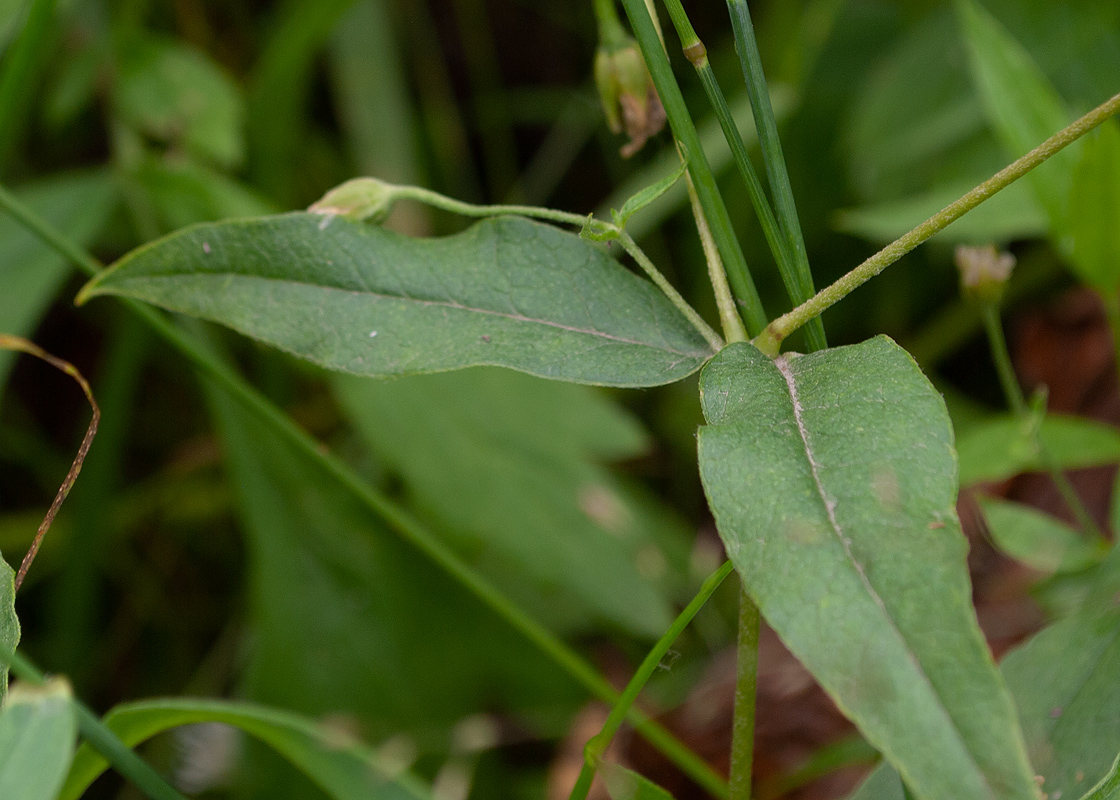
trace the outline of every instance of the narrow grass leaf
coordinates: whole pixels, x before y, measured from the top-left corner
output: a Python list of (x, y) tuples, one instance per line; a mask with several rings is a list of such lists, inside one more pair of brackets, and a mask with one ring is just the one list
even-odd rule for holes
[[(110, 711), (104, 718), (106, 726), (129, 747), (135, 747), (157, 734), (179, 726), (209, 722), (218, 722), (236, 727), (268, 745), (304, 773), (333, 800), (429, 800), (430, 794), (418, 779), (388, 763), (374, 751), (341, 731), (327, 728), (301, 715), (249, 703), (207, 699), (176, 698), (123, 704)], [(104, 758), (87, 744), (82, 744), (77, 753), (58, 800), (77, 800), (109, 766)]]
[(705, 368), (700, 379), (706, 426), (700, 430), (700, 471), (721, 536), (746, 588), (766, 619), (868, 739), (901, 772), (917, 798), (1035, 798), (1035, 789), (1010, 697), (999, 676), (975, 618), (965, 560), (967, 548), (955, 511), (957, 483), (950, 422), (943, 401), (907, 353), (883, 336), (858, 345), (770, 360), (751, 345), (729, 345)]
[(655, 287), (574, 234), (518, 217), (485, 219), (459, 235), (436, 239), (413, 239), (379, 228), (314, 214), (296, 213), (274, 217), (196, 227), (135, 251), (88, 284), (81, 299), (108, 293), (125, 296), (218, 322), (332, 370), (365, 375), (398, 375), (442, 371), (476, 365), (506, 366), (543, 377), (614, 386), (651, 386), (673, 382), (695, 371), (712, 354), (705, 340)]
[[(994, 416), (983, 422), (970, 426), (957, 443), (961, 486), (969, 486), (977, 483), (1001, 481), (1027, 471), (1041, 471), (1045, 468), (1035, 443), (1030, 424), (1011, 414)], [(1057, 469), (1072, 469), (1103, 465), (1120, 461), (1120, 429), (1084, 418), (1049, 414), (1041, 422), (1038, 435)]]
[(55, 800), (74, 755), (77, 732), (77, 723), (71, 703), (71, 690), (65, 679), (54, 679), (42, 687), (21, 683), (15, 685), (5, 699), (0, 716), (0, 797), (13, 800)]

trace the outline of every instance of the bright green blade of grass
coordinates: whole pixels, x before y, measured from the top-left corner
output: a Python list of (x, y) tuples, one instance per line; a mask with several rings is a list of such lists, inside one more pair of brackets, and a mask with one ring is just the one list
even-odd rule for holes
[(689, 171), (739, 304), (742, 308), (749, 333), (754, 337), (765, 327), (767, 319), (740, 245), (735, 235), (727, 209), (721, 196), (684, 99), (673, 75), (672, 69), (644, 0), (622, 0), (628, 17), (664, 106), (670, 126), (688, 160)]

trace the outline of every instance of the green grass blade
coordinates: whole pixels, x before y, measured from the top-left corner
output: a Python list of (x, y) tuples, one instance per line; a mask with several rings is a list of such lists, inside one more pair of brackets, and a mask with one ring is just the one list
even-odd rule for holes
[(587, 745), (584, 765), (569, 800), (584, 800), (587, 796), (597, 764), (626, 718), (633, 704), (671, 646), (734, 568), (728, 560), (715, 572), (706, 579), (697, 594), (647, 655), (615, 704), (601, 730)]
[[(801, 294), (807, 299), (813, 295), (815, 290), (802, 232), (779, 136), (776, 121), (746, 0), (728, 0), (735, 40), (753, 110), (765, 165), (779, 223), (791, 248), (794, 273), (797, 277)], [(819, 318), (815, 318), (805, 329), (811, 349), (818, 350), (827, 347), (823, 326)], [(794, 297), (795, 304), (805, 301)]]
[(11, 155), (30, 108), (31, 99), (37, 85), (35, 75), (46, 63), (50, 49), (47, 45), (54, 19), (58, 0), (33, 0), (28, 3), (23, 28), (14, 44), (7, 53), (0, 79), (0, 164), (5, 163)]
[(625, 9), (665, 109), (670, 126), (689, 162), (689, 170), (739, 303), (743, 308), (748, 330), (754, 337), (766, 324), (766, 315), (726, 209), (682, 94), (672, 73), (672, 69), (644, 0), (623, 0)]
[[(813, 288), (810, 274), (808, 291), (803, 280), (807, 271), (807, 259), (802, 258), (805, 269), (801, 269), (796, 253), (795, 239), (800, 240), (800, 228), (796, 237), (791, 237), (785, 225), (779, 226), (761, 183), (750, 161), (744, 141), (732, 115), (725, 96), (716, 79), (703, 45), (692, 26), (679, 0), (664, 0), (682, 43), (683, 50), (695, 68), (719, 123), (744, 183), (770, 249), (792, 302), (797, 306), (813, 295)], [(812, 349), (821, 349), (826, 346), (823, 336), (823, 327), (818, 320), (807, 331)], [(767, 106), (772, 120), (774, 115), (767, 95)], [(755, 125), (761, 133), (764, 129), (761, 125)], [(751, 91), (752, 106), (756, 95)], [(800, 250), (804, 253), (803, 242)]]

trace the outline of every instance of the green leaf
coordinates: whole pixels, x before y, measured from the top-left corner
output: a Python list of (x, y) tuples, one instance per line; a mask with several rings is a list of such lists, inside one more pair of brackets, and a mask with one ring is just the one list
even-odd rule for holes
[[(967, 486), (982, 482), (997, 482), (1027, 471), (1042, 471), (1044, 467), (1034, 442), (1030, 424), (1008, 413), (971, 426), (957, 442), (961, 486)], [(1043, 420), (1039, 429), (1040, 439), (1058, 469), (1071, 469), (1096, 466), (1120, 461), (1120, 429), (1084, 418), (1049, 414)]]
[(980, 498), (979, 502), (988, 529), (998, 548), (1006, 554), (1037, 570), (1047, 573), (1079, 571), (1097, 563), (1104, 554), (1100, 544), (1088, 541), (1074, 529), (1050, 515), (1021, 504), (989, 498)]
[[(9, 216), (1, 215), (0, 220), (0, 303), (0, 332), (29, 337), (69, 272), (69, 265), (37, 237)], [(98, 171), (49, 178), (21, 188), (16, 195), (55, 228), (66, 231), (69, 238), (80, 246), (87, 246), (105, 225), (117, 202), (117, 192), (108, 172)], [(4, 384), (16, 356), (10, 352), (0, 350), (0, 388)]]
[[(582, 696), (561, 671), (424, 555), (386, 529), (380, 519), (324, 466), (276, 434), (273, 428), (215, 390), (210, 396), (247, 540), (253, 648), (245, 676), (245, 690), (253, 700), (315, 715), (347, 710), (375, 737), (448, 725), (496, 704), (513, 709), (536, 703), (564, 708)], [(447, 680), (449, 658), (454, 662), (455, 680)]]
[(1120, 756), (1118, 756), (1108, 774), (1085, 796), (1082, 800), (1120, 800)]
[[(1031, 56), (992, 15), (971, 0), (958, 0), (958, 9), (969, 51), (973, 77), (991, 124), (1010, 156), (1016, 158), (1025, 154), (1071, 122), (1072, 116), (1061, 97)], [(1055, 236), (1064, 237), (1068, 231), (1070, 187), (1074, 169), (1080, 157), (1080, 146), (1076, 143), (1052, 156), (1049, 161), (1031, 172), (1027, 177), (1051, 220), (1051, 231)]]
[(1110, 121), (1103, 125), (1096, 134), (1086, 140), (1083, 154), (1073, 176), (1070, 199), (1072, 248), (1071, 261), (1079, 277), (1107, 295), (1115, 295), (1120, 286), (1120, 127)]
[[(1041, 788), (1048, 799), (1079, 798), (1107, 774), (1120, 745), (1120, 665), (1120, 551), (1115, 547), (1098, 572), (1097, 580), (1088, 600), (1074, 614), (1049, 626), (1005, 657), (1000, 669), (1016, 702), (1032, 766), (1042, 780)], [(896, 772), (885, 764), (868, 778), (850, 800), (905, 800)]]
[(673, 800), (672, 795), (666, 790), (634, 771), (613, 762), (602, 761), (597, 769), (606, 787), (611, 800)]
[(163, 142), (181, 145), (193, 154), (225, 167), (237, 166), (244, 157), (244, 110), (238, 88), (228, 76), (202, 52), (176, 41), (153, 38), (139, 38), (127, 43), (120, 57), (119, 76), (114, 88), (115, 109), (126, 123)]
[(1025, 645), (1008, 654), (1003, 663), (1003, 672), (1016, 698), (1031, 761), (1035, 771), (1045, 779), (1042, 786), (1049, 796), (1080, 797), (1107, 772), (1120, 748), (1120, 685), (1115, 678), (1120, 672), (1120, 609), (1087, 601), (1081, 611), (1046, 628)]
[(632, 215), (661, 197), (687, 172), (687, 159), (682, 159), (678, 169), (670, 175), (639, 191), (626, 200), (619, 212), (613, 214), (615, 224), (620, 228), (624, 228)]
[[(5, 560), (0, 559), (0, 646), (9, 652), (14, 652), (20, 640), (21, 633), (19, 619), (15, 610), (15, 588), (14, 584), (15, 572)], [(9, 670), (7, 664), (1, 664), (0, 669), (0, 701), (4, 698), (7, 691)]]
[(54, 800), (62, 784), (74, 753), (78, 725), (72, 708), (70, 685), (63, 679), (54, 679), (41, 687), (20, 683), (14, 686), (5, 699), (0, 718), (0, 797), (13, 800)]
[[(641, 636), (659, 637), (675, 616), (662, 588), (670, 572), (685, 573), (688, 534), (663, 507), (649, 512), (595, 458), (631, 458), (645, 451), (649, 441), (637, 422), (592, 388), (546, 381), (506, 370), (476, 369), (388, 382), (345, 377), (335, 380), (336, 392), (368, 444), (389, 469), (399, 474), (415, 504), (447, 531), (459, 549), (504, 588), (555, 628), (587, 627), (581, 616), (609, 620)], [(664, 550), (650, 532), (659, 528), (676, 540), (675, 552)]]
[[(326, 728), (300, 715), (248, 703), (205, 699), (176, 698), (123, 704), (110, 711), (104, 719), (107, 726), (129, 747), (134, 747), (159, 733), (179, 726), (209, 722), (218, 722), (237, 727), (268, 745), (297, 767), (334, 800), (428, 800), (431, 794), (416, 778), (387, 763), (375, 752), (340, 730)], [(78, 751), (59, 800), (77, 800), (108, 766), (104, 758), (86, 743)]]
[[(950, 225), (934, 237), (934, 241), (945, 243), (984, 244), (1044, 236), (1048, 229), (1048, 220), (1028, 185), (1022, 182), (1013, 184)], [(944, 189), (938, 188), (921, 195), (838, 212), (835, 219), (835, 226), (838, 230), (863, 237), (874, 242), (889, 243), (902, 236), (947, 206), (974, 186), (977, 181), (967, 186), (955, 184)]]
[(700, 473), (728, 553), (765, 618), (868, 739), (901, 772), (917, 798), (1035, 798), (1035, 790), (1010, 696), (999, 677), (975, 617), (965, 560), (967, 547), (955, 513), (956, 479), (951, 426), (942, 399), (907, 353), (884, 336), (862, 344), (771, 361), (749, 344), (727, 346), (700, 374), (706, 426), (700, 430)]
[(695, 371), (711, 353), (704, 339), (651, 283), (637, 276), (574, 234), (518, 217), (487, 219), (458, 235), (436, 239), (411, 239), (380, 228), (313, 214), (295, 213), (275, 217), (195, 227), (135, 251), (86, 285), (81, 298), (116, 293), (223, 324), (330, 369), (364, 375), (398, 375), (441, 371), (483, 364), (509, 367), (544, 377), (612, 386), (651, 386), (673, 382)]

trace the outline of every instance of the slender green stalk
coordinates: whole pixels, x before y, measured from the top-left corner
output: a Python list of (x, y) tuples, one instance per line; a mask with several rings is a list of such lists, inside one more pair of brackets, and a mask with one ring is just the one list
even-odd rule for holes
[[(619, 695), (598, 672), (575, 652), (512, 602), (406, 511), (378, 493), (267, 399), (160, 313), (136, 301), (121, 300), (159, 335), (190, 361), (199, 372), (258, 415), (310, 459), (319, 464), (398, 534), (430, 558), (554, 661), (594, 696), (613, 704)], [(636, 730), (696, 781), (718, 797), (726, 793), (726, 784), (705, 762), (656, 722), (633, 709), (630, 716)], [(59, 253), (70, 260), (92, 277), (103, 268), (93, 257), (73, 244), (4, 188), (0, 186), (0, 205)]]
[(1017, 416), (1025, 417), (1030, 413), (1028, 405), (1014, 370), (1011, 358), (1002, 327), (998, 303), (990, 302), (982, 305), (982, 317), (988, 340), (991, 354), (1004, 395), (1011, 409)]
[(1024, 175), (1079, 138), (1097, 127), (1120, 110), (1120, 93), (1055, 135), (909, 232), (874, 255), (834, 283), (817, 293), (813, 298), (772, 322), (753, 342), (765, 353), (776, 358), (782, 342), (788, 335), (827, 309), (950, 224)]
[(746, 330), (736, 308), (723, 264), (690, 176), (685, 175), (690, 203), (707, 264), (724, 334), (728, 342), (737, 342), (746, 341), (747, 337)]
[[(128, 747), (86, 706), (74, 697), (70, 701), (76, 717), (80, 734), (95, 749), (102, 754), (118, 772), (152, 800), (187, 800), (169, 785), (151, 766)], [(45, 683), (45, 675), (19, 653), (0, 650), (0, 663), (7, 663), (20, 679), (39, 686)]]
[(0, 164), (6, 163), (18, 139), (21, 125), (32, 94), (36, 88), (35, 72), (43, 62), (45, 55), (49, 50), (46, 44), (53, 23), (58, 0), (30, 0), (26, 5), (26, 16), (19, 36), (7, 54), (0, 79)]
[[(998, 302), (985, 302), (982, 309), (983, 319), (992, 357), (1002, 389), (1013, 413), (1024, 422), (1029, 421), (1031, 412), (1015, 373), (1000, 318)], [(1093, 517), (1044, 443), (1036, 429), (1034, 436), (1034, 443), (1043, 464), (1049, 473), (1064, 501), (1077, 520), (1080, 527), (1085, 535), (1097, 540), (1103, 540), (1103, 536)]]
[(726, 208), (681, 92), (644, 0), (622, 0), (625, 10), (663, 104), (674, 135), (688, 159), (688, 167), (736, 296), (745, 314), (748, 331), (754, 336), (766, 326), (766, 316)]
[(600, 732), (587, 743), (584, 753), (585, 760), (576, 784), (568, 800), (586, 800), (595, 771), (600, 761), (640, 693), (672, 645), (733, 569), (732, 563), (728, 561), (704, 581), (698, 593), (649, 652), (612, 709)]
[(673, 304), (705, 338), (713, 349), (718, 352), (724, 345), (724, 341), (670, 283), (628, 234), (616, 225), (569, 212), (532, 206), (516, 205), (475, 205), (454, 199), (421, 187), (409, 186), (392, 187), (393, 198), (412, 199), (450, 212), (472, 217), (485, 217), (507, 214), (543, 219), (554, 222), (579, 226), (589, 225), (595, 233), (615, 235), (623, 247)]
[(670, 300), (689, 320), (692, 325), (703, 335), (716, 353), (726, 344), (723, 340), (684, 299), (668, 281), (630, 236), (624, 231), (620, 231), (618, 238), (623, 247)]
[[(693, 28), (679, 0), (664, 0), (681, 42), (684, 53), (694, 67), (707, 95), (744, 183), (770, 249), (792, 302), (796, 305), (809, 299), (814, 292), (810, 275), (806, 286), (804, 275), (799, 274), (791, 237), (780, 229), (762, 185), (752, 165), (744, 142), (732, 115), (725, 96), (718, 84), (708, 59), (706, 49)], [(826, 348), (822, 324), (815, 321), (808, 330), (813, 350)], [(805, 259), (805, 271), (809, 267)]]
[[(796, 304), (810, 298), (815, 290), (800, 222), (777, 127), (749, 9), (746, 0), (728, 0), (736, 46), (751, 103), (764, 162), (780, 225), (791, 249), (792, 271), (804, 295), (793, 298)], [(807, 338), (811, 349), (818, 350), (827, 347), (823, 325), (818, 318), (813, 318), (807, 330)]]
[(760, 623), (759, 610), (745, 590), (741, 589), (737, 652), (738, 659), (733, 722), (729, 788), (731, 800), (750, 800), (751, 792), (758, 669), (758, 654)]

